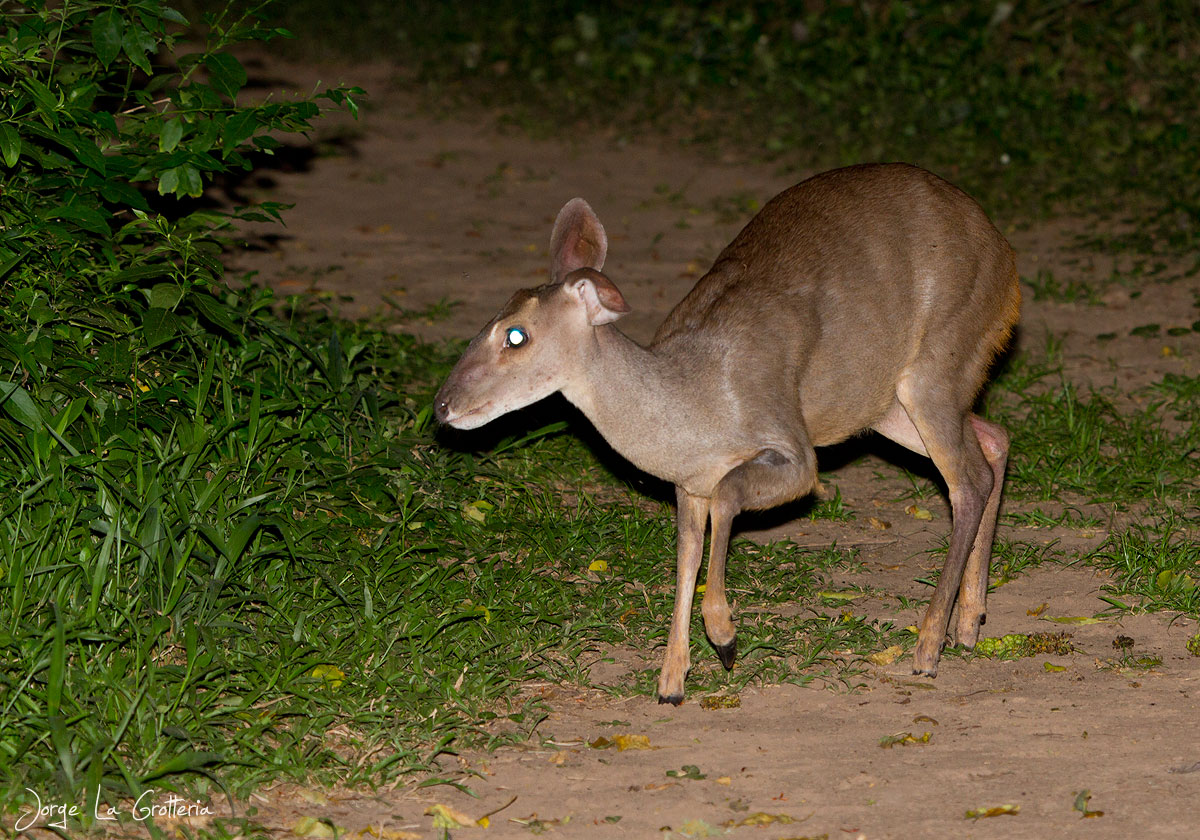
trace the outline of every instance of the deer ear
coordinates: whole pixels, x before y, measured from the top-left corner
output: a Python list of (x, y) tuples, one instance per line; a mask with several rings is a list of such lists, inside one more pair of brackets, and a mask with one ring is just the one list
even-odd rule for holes
[(550, 246), (551, 268), (550, 272), (551, 282), (560, 282), (572, 271), (582, 268), (590, 268), (598, 272), (603, 266), (607, 249), (607, 236), (601, 223), (586, 201), (581, 198), (575, 198), (568, 202), (559, 213), (553, 229)]
[(564, 281), (564, 285), (580, 298), (584, 306), (589, 324), (596, 326), (609, 323), (632, 311), (615, 284), (600, 272), (587, 268), (574, 270)]

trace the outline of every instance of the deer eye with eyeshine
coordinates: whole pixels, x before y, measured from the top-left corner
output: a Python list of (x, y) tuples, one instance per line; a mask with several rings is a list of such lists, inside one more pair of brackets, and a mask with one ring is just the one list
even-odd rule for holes
[(528, 336), (524, 328), (518, 326), (514, 326), (508, 328), (505, 332), (505, 338), (504, 347), (518, 347), (524, 344), (528, 341)]

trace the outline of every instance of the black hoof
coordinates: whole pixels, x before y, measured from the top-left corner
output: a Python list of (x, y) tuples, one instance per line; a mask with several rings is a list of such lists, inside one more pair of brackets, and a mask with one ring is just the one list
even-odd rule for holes
[(938, 670), (936, 665), (927, 669), (922, 669), (915, 667), (913, 668), (912, 673), (919, 676), (925, 676), (931, 678), (936, 678)]
[(684, 699), (684, 695), (682, 693), (666, 696), (658, 695), (658, 703), (661, 705), (665, 705), (669, 704), (675, 706), (681, 705)]
[(736, 659), (737, 650), (736, 637), (726, 644), (722, 645), (713, 645), (722, 664), (726, 670), (731, 670)]

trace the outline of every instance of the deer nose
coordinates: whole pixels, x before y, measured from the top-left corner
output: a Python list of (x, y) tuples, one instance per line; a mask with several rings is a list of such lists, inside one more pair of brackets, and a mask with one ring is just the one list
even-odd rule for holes
[(449, 413), (448, 399), (440, 396), (434, 401), (434, 416), (439, 423), (445, 424)]

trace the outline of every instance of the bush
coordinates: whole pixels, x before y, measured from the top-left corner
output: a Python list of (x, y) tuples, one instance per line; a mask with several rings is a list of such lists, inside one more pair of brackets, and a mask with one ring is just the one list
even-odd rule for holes
[[(205, 15), (203, 47), (185, 54), (174, 49), (194, 32), (179, 13), (157, 1), (6, 4), (0, 23), (0, 302), (0, 756), (0, 799), (15, 810), (34, 788), (44, 800), (117, 802), (187, 773), (239, 761), (213, 747), (207, 726), (265, 727), (268, 716), (248, 712), (257, 698), (289, 676), (256, 674), (237, 651), (263, 601), (248, 585), (266, 557), (286, 556), (289, 549), (272, 520), (298, 487), (318, 483), (305, 448), (323, 452), (311, 423), (302, 431), (300, 417), (347, 410), (334, 396), (351, 383), (351, 361), (364, 347), (343, 348), (335, 337), (320, 354), (272, 318), (264, 293), (229, 291), (222, 282), (219, 237), (232, 218), (278, 218), (277, 205), (217, 213), (196, 201), (213, 178), (247, 169), (278, 145), (277, 135), (306, 131), (320, 112), (318, 100), (353, 110), (357, 89), (330, 89), (310, 100), (245, 102), (246, 72), (229, 47), (283, 34), (260, 26), (255, 13)], [(342, 421), (324, 421), (330, 436), (343, 446)]]

